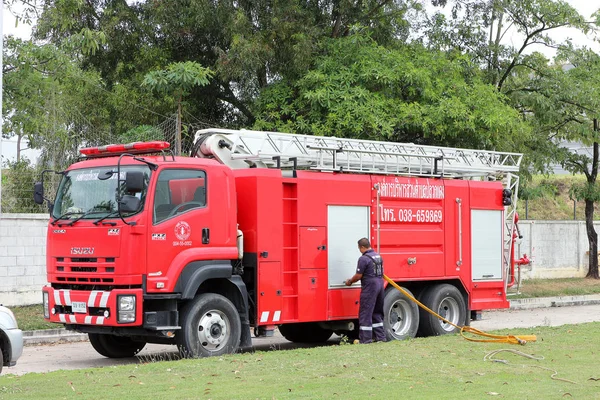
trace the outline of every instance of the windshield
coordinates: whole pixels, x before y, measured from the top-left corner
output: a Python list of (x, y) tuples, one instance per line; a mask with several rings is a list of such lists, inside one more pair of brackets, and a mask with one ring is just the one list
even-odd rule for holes
[[(57, 194), (52, 214), (53, 218), (70, 219), (98, 219), (110, 213), (112, 218), (118, 218), (117, 207), (117, 195), (121, 196), (125, 194), (125, 177), (127, 172), (134, 171), (141, 171), (144, 175), (144, 186), (142, 192), (133, 194), (142, 201), (137, 211), (130, 213), (121, 213), (125, 216), (130, 216), (142, 210), (150, 177), (150, 168), (144, 165), (135, 166), (123, 166), (120, 171), (121, 177), (120, 187), (117, 189), (117, 166), (111, 166), (72, 170), (67, 172), (61, 181)], [(99, 174), (107, 173), (111, 176), (104, 180), (98, 179)], [(110, 175), (110, 170), (115, 172)]]

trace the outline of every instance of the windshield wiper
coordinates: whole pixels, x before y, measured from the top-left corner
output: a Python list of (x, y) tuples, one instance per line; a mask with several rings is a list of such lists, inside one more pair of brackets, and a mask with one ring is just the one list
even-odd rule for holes
[[(94, 225), (98, 225), (99, 223), (103, 221), (107, 218), (118, 215), (119, 212), (117, 211), (113, 211), (93, 222)], [(116, 227), (116, 222), (109, 222), (111, 223), (106, 223)]]
[(103, 210), (93, 209), (86, 212), (85, 212), (78, 217), (70, 221), (70, 222), (64, 225), (69, 226), (71, 226), (78, 221), (83, 218), (91, 214), (96, 213), (102, 212), (106, 212), (106, 210)]
[(58, 217), (57, 217), (53, 220), (51, 222), (52, 225), (55, 225), (57, 221), (58, 221), (65, 218), (65, 217), (76, 214), (80, 214), (80, 212), (72, 211), (71, 211), (63, 214)]

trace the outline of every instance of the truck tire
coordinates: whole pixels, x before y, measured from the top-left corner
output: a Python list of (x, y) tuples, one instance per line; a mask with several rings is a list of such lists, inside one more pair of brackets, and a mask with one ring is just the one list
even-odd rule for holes
[(0, 346), (0, 374), (1, 374), (3, 367), (4, 361), (2, 348)]
[[(386, 334), (387, 340), (403, 340), (416, 337), (419, 326), (419, 312), (418, 307), (415, 303), (402, 293), (394, 288), (390, 288), (386, 292), (384, 299), (384, 329)], [(403, 288), (405, 290), (412, 295), (407, 289)]]
[(181, 330), (176, 333), (176, 342), (182, 357), (193, 358), (216, 356), (236, 351), (239, 347), (241, 336), (241, 324), (240, 317), (236, 308), (230, 300), (221, 295), (213, 293), (207, 293), (198, 295), (184, 306), (181, 312)]
[(89, 340), (94, 349), (100, 354), (109, 358), (121, 358), (132, 357), (141, 351), (144, 347), (146, 343), (132, 340), (131, 338), (107, 334), (88, 333)]
[(332, 335), (334, 331), (320, 327), (317, 323), (297, 323), (295, 324), (286, 324), (279, 326), (279, 330), (283, 337), (289, 341), (296, 343), (325, 343)]
[[(420, 301), (430, 309), (456, 325), (461, 326), (465, 323), (466, 313), (466, 307), (464, 299), (461, 293), (455, 286), (448, 284), (437, 284), (424, 290), (420, 297)], [(424, 336), (436, 336), (460, 332), (458, 329), (424, 310), (420, 309), (420, 320), (419, 335)]]

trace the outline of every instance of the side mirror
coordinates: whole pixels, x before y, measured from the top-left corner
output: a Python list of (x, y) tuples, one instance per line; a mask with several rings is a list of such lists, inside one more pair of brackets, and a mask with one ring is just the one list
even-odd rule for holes
[(124, 213), (132, 213), (138, 211), (139, 207), (140, 207), (141, 201), (140, 199), (134, 196), (130, 195), (124, 195), (121, 199), (119, 203), (120, 205), (120, 211)]
[(33, 193), (34, 201), (35, 203), (40, 205), (43, 204), (44, 200), (43, 193), (43, 183), (41, 182), (36, 182), (34, 185), (34, 195)]
[(143, 172), (137, 171), (131, 171), (126, 173), (125, 182), (125, 186), (127, 191), (131, 193), (139, 193), (143, 191), (144, 185), (144, 176)]
[(100, 180), (105, 180), (109, 179), (112, 175), (116, 173), (116, 172), (111, 170), (107, 170), (100, 173), (99, 173), (97, 178)]

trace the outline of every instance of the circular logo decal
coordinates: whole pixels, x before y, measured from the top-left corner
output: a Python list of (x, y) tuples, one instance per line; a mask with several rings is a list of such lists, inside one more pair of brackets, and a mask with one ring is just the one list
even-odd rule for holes
[(190, 225), (186, 222), (185, 221), (181, 221), (176, 224), (176, 225), (174, 230), (175, 234), (178, 239), (183, 241), (188, 239), (191, 234), (191, 229)]

